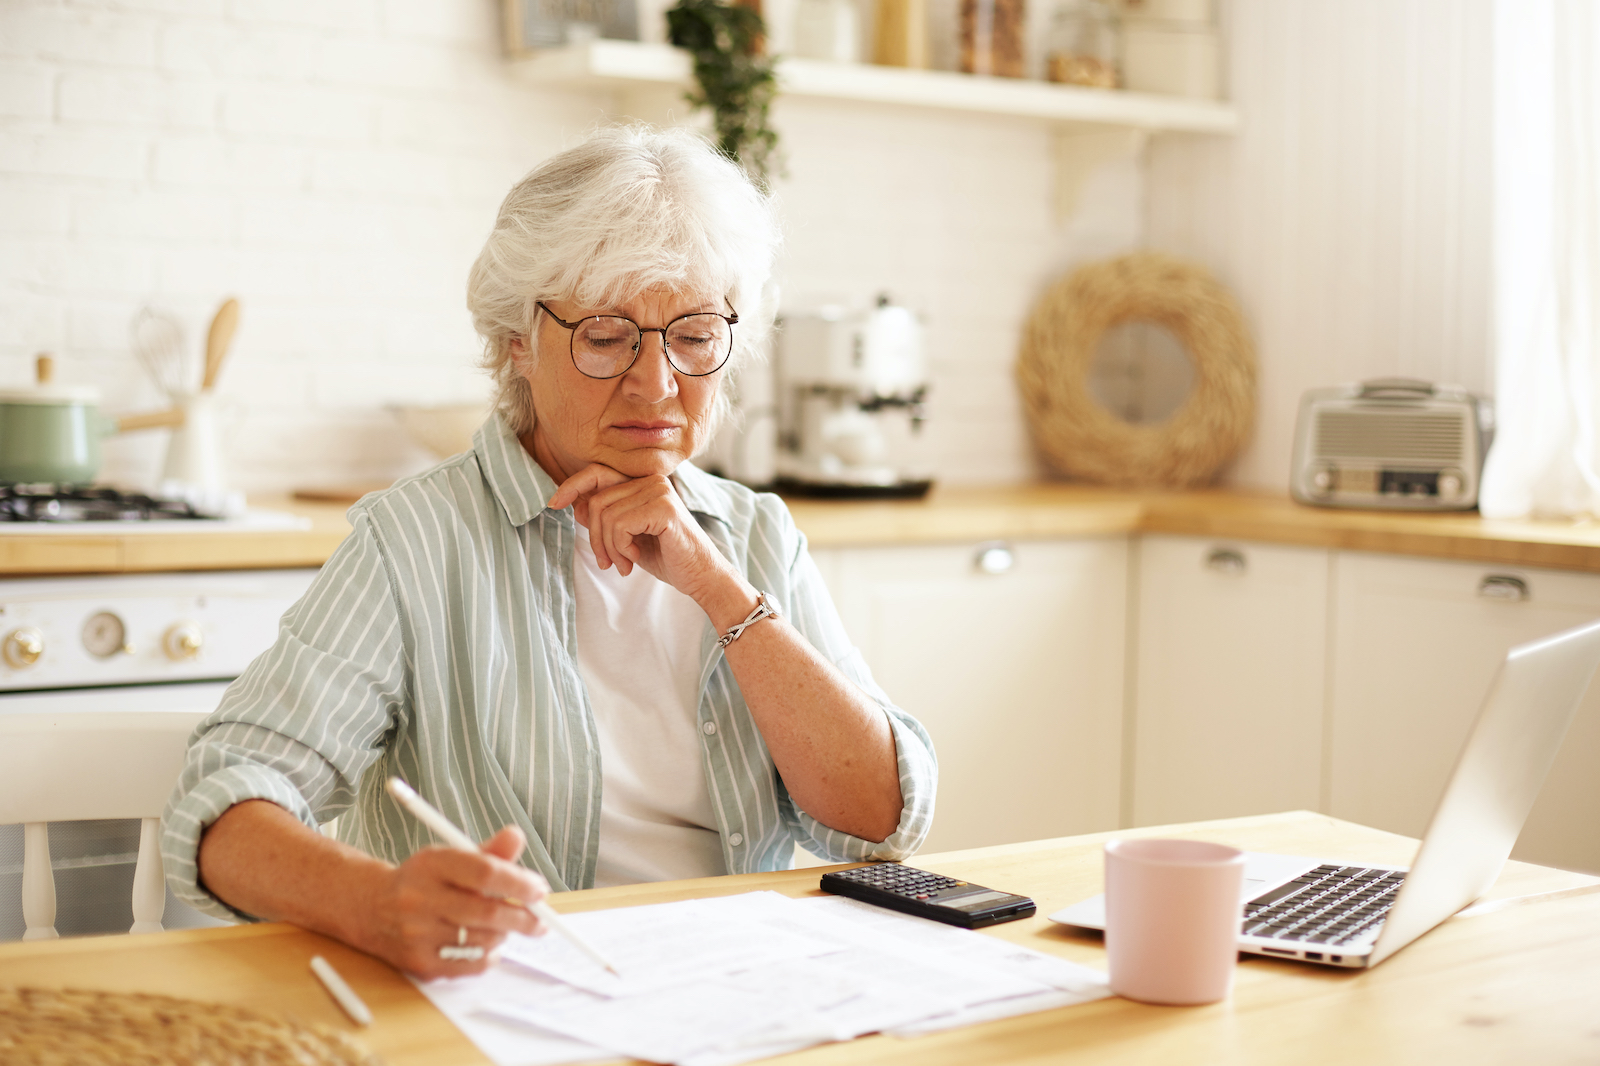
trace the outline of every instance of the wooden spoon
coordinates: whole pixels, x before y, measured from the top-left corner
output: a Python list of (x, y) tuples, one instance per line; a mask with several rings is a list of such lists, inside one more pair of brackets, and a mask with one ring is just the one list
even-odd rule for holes
[(201, 387), (203, 391), (212, 391), (219, 373), (221, 365), (237, 329), (239, 317), (239, 304), (237, 299), (230, 297), (220, 306), (213, 319), (207, 338), (205, 368)]

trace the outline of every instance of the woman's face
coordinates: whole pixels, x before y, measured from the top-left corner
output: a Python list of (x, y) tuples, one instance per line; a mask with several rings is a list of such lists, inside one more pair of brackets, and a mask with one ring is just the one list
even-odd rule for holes
[[(698, 378), (677, 374), (666, 358), (660, 333), (643, 333), (638, 357), (628, 371), (617, 378), (597, 379), (584, 375), (575, 367), (570, 352), (570, 330), (541, 313), (533, 342), (538, 357), (530, 360), (522, 340), (513, 340), (513, 354), (531, 390), (536, 426), (521, 439), (524, 446), (558, 484), (593, 462), (606, 465), (630, 477), (670, 473), (696, 450), (710, 431), (708, 423), (722, 371)], [(650, 290), (612, 307), (584, 307), (571, 300), (544, 301), (553, 313), (568, 322), (599, 314), (625, 316), (645, 329), (658, 329), (684, 314), (727, 311), (719, 297)]]

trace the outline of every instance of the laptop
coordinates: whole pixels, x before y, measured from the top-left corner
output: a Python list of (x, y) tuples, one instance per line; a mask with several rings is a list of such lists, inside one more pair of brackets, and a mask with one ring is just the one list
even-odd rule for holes
[[(1364, 968), (1376, 965), (1480, 897), (1494, 883), (1517, 838), (1600, 661), (1599, 621), (1511, 649), (1497, 672), (1411, 867), (1358, 866), (1303, 857), (1247, 852), (1239, 951), (1350, 968)], [(1106, 925), (1103, 895), (1050, 914), (1052, 922), (1100, 930)]]

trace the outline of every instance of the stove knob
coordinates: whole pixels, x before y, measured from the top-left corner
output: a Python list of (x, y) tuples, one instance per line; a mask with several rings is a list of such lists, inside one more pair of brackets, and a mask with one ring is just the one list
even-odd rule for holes
[(4, 639), (3, 648), (0, 652), (7, 664), (16, 669), (23, 669), (33, 666), (44, 653), (44, 640), (40, 631), (29, 626), (11, 631)]
[(177, 661), (198, 657), (203, 644), (203, 635), (196, 623), (184, 622), (175, 625), (168, 629), (163, 638), (163, 648), (168, 658)]

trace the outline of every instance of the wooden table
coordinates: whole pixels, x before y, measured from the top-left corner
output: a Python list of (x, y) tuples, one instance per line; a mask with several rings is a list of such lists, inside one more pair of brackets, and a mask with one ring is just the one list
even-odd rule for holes
[[(1198, 1008), (1153, 1007), (1112, 999), (905, 1041), (878, 1036), (816, 1048), (783, 1060), (810, 1064), (911, 1063), (927, 1066), (1053, 1061), (1100, 1063), (1422, 1063), (1600, 1063), (1600, 892), (1509, 907), (1480, 916), (1453, 919), (1372, 971), (1348, 971), (1253, 957), (1241, 962), (1232, 1000)], [(283, 1012), (295, 1019), (350, 1029), (392, 1065), (488, 1062), (406, 979), (386, 965), (291, 925), (271, 925), (0, 945), (0, 984), (156, 992)], [(1066, 838), (918, 857), (917, 864), (1036, 898), (1040, 915), (987, 932), (1097, 968), (1105, 965), (1100, 938), (1055, 927), (1043, 915), (1101, 891), (1100, 844), (1113, 836), (1181, 836), (1353, 862), (1408, 863), (1416, 841), (1305, 812)], [(799, 897), (817, 893), (817, 869), (573, 892), (555, 898), (558, 909), (568, 912), (768, 889)], [(307, 960), (318, 952), (328, 957), (372, 1008), (378, 1021), (367, 1031), (355, 1030), (311, 977)], [(1600, 884), (1595, 878), (1511, 862), (1489, 896), (1493, 899)]]

